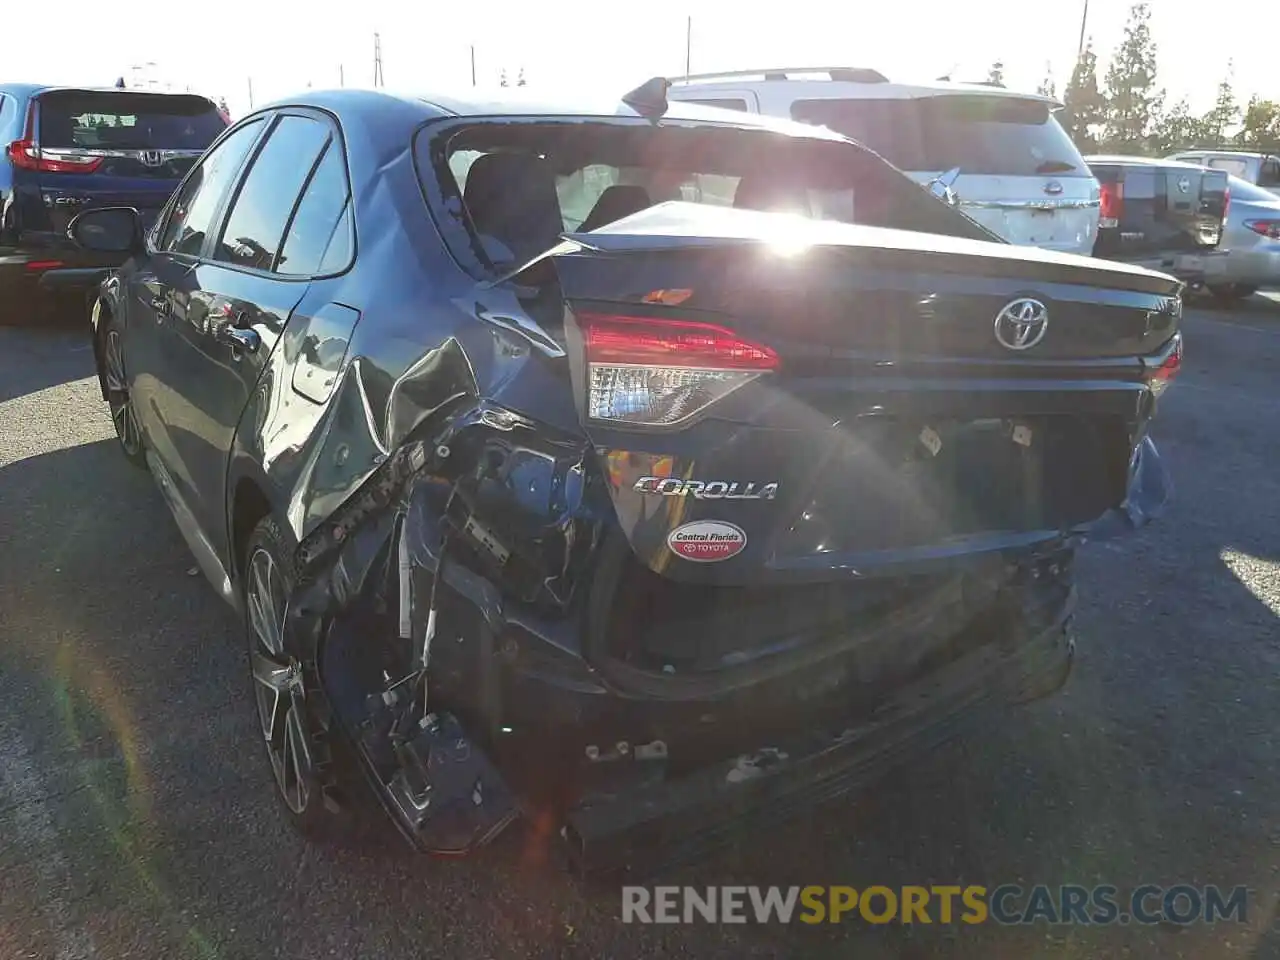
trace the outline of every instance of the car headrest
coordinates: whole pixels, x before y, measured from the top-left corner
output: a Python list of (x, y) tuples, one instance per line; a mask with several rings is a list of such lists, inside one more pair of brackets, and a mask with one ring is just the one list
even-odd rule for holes
[(545, 159), (527, 153), (492, 153), (481, 156), (473, 162), (466, 176), (463, 199), (476, 231), (500, 241), (520, 260), (530, 259), (554, 245), (559, 240), (563, 225), (553, 169)]
[(735, 208), (771, 212), (794, 212), (808, 215), (809, 211), (808, 198), (804, 192), (788, 183), (782, 182), (773, 177), (753, 177), (748, 175), (743, 177), (739, 182), (735, 192), (733, 205)]
[(636, 185), (623, 185), (619, 184), (610, 186), (603, 191), (590, 212), (579, 227), (577, 232), (588, 232), (599, 228), (652, 206), (651, 198), (646, 188)]

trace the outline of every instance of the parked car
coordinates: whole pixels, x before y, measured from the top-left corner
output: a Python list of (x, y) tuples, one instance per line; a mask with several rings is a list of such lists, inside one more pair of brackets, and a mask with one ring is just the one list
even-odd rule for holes
[[(1149, 432), (1157, 398), (1181, 365), (1180, 284), (1140, 268), (1005, 244), (863, 148), (817, 127), (668, 102), (660, 80), (622, 98), (564, 104), (398, 97), (375, 91), (323, 91), (255, 111), (233, 125), (194, 167), (152, 229), (126, 206), (80, 214), (70, 230), (84, 248), (131, 259), (104, 283), (92, 310), (93, 349), (124, 457), (150, 467), (195, 555), (222, 596), (242, 611), (256, 718), (287, 817), (307, 833), (338, 832), (365, 775), (395, 823), (421, 850), (459, 854), (487, 841), (518, 815), (561, 824), (574, 864), (602, 870), (681, 850), (837, 792), (984, 717), (983, 707), (1048, 695), (1065, 681), (1073, 658), (1074, 552), (1084, 532), (1099, 538), (1144, 524), (1168, 502), (1167, 476)], [(827, 220), (769, 211), (821, 201)]]
[(1208, 289), (1220, 299), (1230, 301), (1247, 298), (1262, 288), (1280, 288), (1280, 197), (1262, 188), (1233, 176), (1229, 178), (1230, 204), (1221, 245), (1225, 254), (1222, 269)]
[(1229, 204), (1228, 174), (1176, 161), (1127, 156), (1091, 156), (1086, 158), (1101, 187), (1101, 221), (1094, 253), (1098, 257), (1137, 263), (1172, 274), (1195, 286), (1216, 284), (1226, 270), (1225, 251), (1220, 248)]
[(879, 71), (860, 68), (810, 68), (739, 71), (675, 78), (670, 96), (674, 99), (803, 121), (831, 128), (871, 148), (923, 184), (943, 176), (953, 191), (962, 211), (1010, 242), (1087, 255), (1095, 244), (1099, 214), (1099, 189), (1077, 149), (1054, 115), (1062, 106), (1052, 99), (982, 84), (892, 82)]
[(1255, 152), (1227, 150), (1193, 150), (1172, 155), (1169, 159), (1225, 171), (1232, 176), (1239, 178), (1275, 194), (1280, 192), (1280, 155)]
[(0, 245), (0, 323), (21, 321), (45, 312), (71, 298), (81, 309), (107, 269), (119, 265), (119, 256), (78, 252), (67, 240), (66, 227), (75, 214), (98, 207), (126, 204), (139, 210), (144, 219), (153, 217), (194, 162), (227, 125), (214, 103), (200, 96), (111, 89), (54, 87), (25, 84), (0, 84)]

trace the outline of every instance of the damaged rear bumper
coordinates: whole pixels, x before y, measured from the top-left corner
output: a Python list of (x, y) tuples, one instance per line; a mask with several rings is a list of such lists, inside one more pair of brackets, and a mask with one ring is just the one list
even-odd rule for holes
[(761, 746), (760, 750), (725, 760), (677, 780), (643, 786), (621, 795), (584, 800), (567, 814), (563, 834), (574, 871), (584, 875), (646, 872), (694, 858), (742, 833), (792, 817), (798, 810), (846, 793), (875, 779), (886, 771), (986, 721), (999, 722), (995, 714), (1002, 705), (1045, 695), (1066, 683), (1075, 655), (1069, 602), (1051, 624), (1011, 651), (991, 642), (897, 692), (864, 724), (838, 731), (814, 731), (806, 735)]

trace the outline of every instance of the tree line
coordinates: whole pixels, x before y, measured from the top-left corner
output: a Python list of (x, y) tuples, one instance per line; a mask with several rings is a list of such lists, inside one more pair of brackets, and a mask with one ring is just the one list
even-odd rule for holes
[[(1065, 106), (1058, 119), (1083, 153), (1108, 152), (1127, 154), (1164, 155), (1178, 150), (1201, 147), (1228, 147), (1264, 151), (1280, 151), (1280, 101), (1253, 96), (1242, 105), (1234, 90), (1231, 65), (1219, 84), (1213, 106), (1204, 114), (1193, 114), (1186, 98), (1168, 105), (1165, 89), (1158, 84), (1157, 44), (1151, 32), (1149, 3), (1140, 1), (1131, 6), (1123, 37), (1100, 83), (1097, 59), (1091, 37), (1085, 45), (1061, 98)], [(1055, 83), (1050, 73), (1037, 90), (1042, 94), (1057, 97)], [(993, 65), (989, 79), (1000, 80), (1003, 67), (997, 63)]]

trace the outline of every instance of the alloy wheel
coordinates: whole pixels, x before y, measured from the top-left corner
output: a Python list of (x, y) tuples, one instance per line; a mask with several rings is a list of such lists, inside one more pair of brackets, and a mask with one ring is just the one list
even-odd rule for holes
[(288, 601), (284, 577), (269, 551), (259, 548), (251, 556), (246, 596), (249, 626), (250, 661), (261, 732), (265, 741), (278, 788), (286, 805), (295, 814), (302, 815), (309, 807), (314, 780), (312, 756), (307, 731), (305, 694), (301, 664), (284, 652), (283, 631)]
[(122, 340), (118, 330), (112, 329), (107, 332), (105, 356), (105, 376), (110, 412), (119, 441), (126, 455), (132, 458), (140, 456), (142, 449), (141, 433), (129, 394), (125, 370)]

